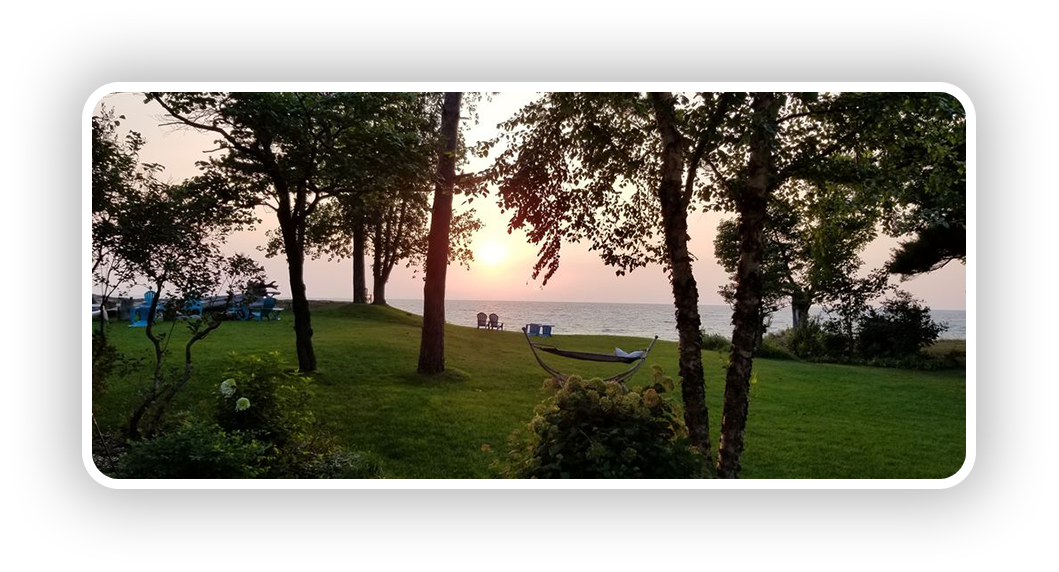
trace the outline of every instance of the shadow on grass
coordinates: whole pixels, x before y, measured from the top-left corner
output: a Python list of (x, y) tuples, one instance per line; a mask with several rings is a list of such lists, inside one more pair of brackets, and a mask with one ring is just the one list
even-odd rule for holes
[(421, 374), (417, 372), (400, 373), (396, 377), (401, 383), (421, 387), (447, 387), (455, 385), (463, 385), (471, 380), (470, 374), (458, 368), (448, 367), (445, 371), (437, 374)]

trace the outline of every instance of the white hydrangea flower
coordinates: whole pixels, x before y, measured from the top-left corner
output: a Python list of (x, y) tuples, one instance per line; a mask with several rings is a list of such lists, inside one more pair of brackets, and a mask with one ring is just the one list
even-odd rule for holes
[(225, 397), (230, 397), (235, 394), (236, 388), (236, 380), (230, 378), (223, 381), (220, 385), (220, 390), (221, 394)]
[(245, 397), (240, 397), (236, 402), (235, 411), (243, 411), (250, 408), (250, 403), (249, 399)]

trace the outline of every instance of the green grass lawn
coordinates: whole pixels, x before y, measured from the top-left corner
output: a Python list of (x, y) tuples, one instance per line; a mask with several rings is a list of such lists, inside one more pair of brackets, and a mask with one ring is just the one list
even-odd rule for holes
[[(446, 330), (447, 373), (435, 377), (416, 374), (421, 318), (397, 309), (321, 302), (313, 311), (314, 343), (320, 369), (314, 376), (313, 408), (318, 419), (347, 448), (371, 452), (380, 462), (385, 477), (418, 478), (490, 477), (489, 464), (505, 449), (507, 436), (532, 418), (534, 407), (549, 394), (541, 386), (546, 375), (536, 364), (521, 332), (493, 332), (449, 325)], [(753, 364), (758, 382), (752, 386), (743, 478), (944, 478), (958, 471), (965, 458), (965, 371), (927, 372), (759, 359)], [(280, 321), (227, 323), (195, 347), (195, 376), (179, 397), (175, 408), (207, 411), (228, 362), (228, 352), (259, 353), (278, 350), (292, 365), (296, 364), (291, 316)], [(96, 406), (97, 418), (106, 431), (122, 425), (138, 392), (148, 384), (152, 348), (143, 331), (119, 323), (110, 328), (112, 341), (123, 353), (146, 360), (136, 373), (110, 380), (109, 389)], [(604, 352), (645, 347), (647, 340), (605, 336), (555, 336), (552, 343), (565, 348)], [(712, 438), (716, 447), (723, 391), (722, 355), (704, 352)], [(677, 344), (660, 340), (630, 386), (647, 384), (652, 363), (662, 366), (668, 375), (677, 378)], [(598, 364), (548, 356), (544, 357), (562, 370), (590, 377), (623, 371), (623, 364)], [(172, 365), (179, 366), (187, 331), (178, 322), (172, 340)], [(669, 395), (679, 401), (679, 390)]]

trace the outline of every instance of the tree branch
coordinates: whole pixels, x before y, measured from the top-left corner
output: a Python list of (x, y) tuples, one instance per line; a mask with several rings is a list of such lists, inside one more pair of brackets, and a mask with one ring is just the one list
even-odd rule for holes
[(719, 140), (715, 136), (721, 122), (734, 101), (736, 94), (727, 92), (721, 95), (717, 106), (712, 113), (704, 130), (690, 158), (684, 192), (682, 199), (685, 207), (689, 206), (694, 190), (694, 184), (696, 180), (698, 168), (703, 156), (709, 155), (719, 145)]

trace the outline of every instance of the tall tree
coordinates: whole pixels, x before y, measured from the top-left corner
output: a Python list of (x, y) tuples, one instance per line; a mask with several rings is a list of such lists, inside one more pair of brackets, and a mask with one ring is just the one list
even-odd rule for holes
[[(768, 203), (778, 193), (794, 201), (804, 200), (799, 181), (809, 181), (828, 189), (827, 184), (849, 185), (856, 191), (845, 195), (852, 202), (843, 209), (864, 211), (863, 216), (872, 218), (871, 210), (899, 203), (915, 174), (929, 173), (944, 166), (926, 155), (900, 155), (901, 141), (892, 137), (897, 125), (904, 132), (935, 123), (928, 112), (922, 112), (923, 101), (930, 110), (930, 94), (846, 93), (800, 93), (779, 94), (753, 93), (747, 140), (749, 163), (742, 167), (739, 161), (729, 162), (728, 168), (714, 169), (714, 175), (729, 189), (738, 216), (739, 260), (736, 276), (733, 344), (726, 377), (724, 408), (717, 466), (720, 477), (733, 478), (739, 475), (749, 401), (749, 381), (752, 374), (754, 331), (759, 329), (764, 284), (762, 268), (763, 239)], [(857, 305), (862, 298), (876, 295), (886, 279), (878, 272), (865, 279), (851, 280), (851, 272), (839, 271), (830, 276), (838, 295), (831, 305)], [(855, 224), (853, 228), (830, 227), (838, 235), (867, 231)]]
[[(836, 300), (847, 286), (855, 281), (862, 264), (859, 254), (876, 235), (877, 216), (870, 210), (857, 208), (850, 198), (854, 191), (847, 186), (834, 184), (812, 184), (800, 181), (791, 181), (793, 191), (780, 196), (774, 195), (768, 206), (767, 221), (763, 236), (762, 281), (763, 308), (761, 317), (766, 318), (784, 304), (790, 305), (793, 328), (806, 326), (811, 306)], [(735, 274), (738, 266), (740, 238), (738, 219), (726, 219), (719, 224), (714, 243), (714, 252), (719, 262), (733, 277), (733, 283), (722, 287), (721, 294), (730, 303), (735, 303)]]
[(424, 313), (418, 367), (420, 373), (433, 374), (445, 371), (444, 337), (446, 272), (449, 260), (449, 240), (454, 188), (456, 180), (456, 169), (460, 113), (462, 92), (445, 92), (442, 108), (435, 192), (432, 210), (426, 262), (424, 292)]
[[(417, 93), (402, 102), (402, 115), (392, 117), (393, 129), (404, 142), (399, 157), (366, 171), (352, 171), (345, 174), (347, 189), (315, 212), (307, 222), (307, 249), (313, 258), (325, 255), (330, 259), (352, 257), (354, 265), (354, 289), (359, 292), (367, 289), (364, 258), (371, 255), (372, 304), (386, 305), (386, 287), (393, 269), (402, 262), (413, 268), (421, 267), (426, 260), (430, 214), (430, 195), (434, 188), (437, 165), (440, 113), (443, 93)], [(473, 208), (454, 215), (450, 225), (449, 261), (466, 265), (474, 258), (469, 245), (471, 237), (481, 226)], [(465, 176), (460, 191), (471, 194), (482, 192)], [(268, 244), (271, 252), (282, 250), (282, 244), (276, 239)], [(367, 302), (367, 295), (354, 296), (354, 303)], [(462, 157), (465, 149), (458, 149), (457, 157)], [(474, 112), (473, 101), (468, 110)]]
[(498, 183), (501, 208), (512, 213), (508, 229), (526, 229), (529, 239), (540, 246), (533, 272), (534, 279), (543, 275), (543, 284), (558, 271), (562, 243), (586, 241), (619, 276), (650, 263), (662, 263), (672, 285), (679, 342), (679, 365), (685, 420), (692, 443), (709, 459), (711, 450), (702, 358), (698, 294), (688, 242), (687, 215), (696, 199), (708, 205), (713, 188), (700, 177), (715, 151), (735, 129), (742, 105), (738, 94), (547, 93), (501, 125), (502, 135), (482, 146), (484, 152), (503, 142), (507, 144), (497, 157), (489, 175)]
[[(674, 300), (679, 338), (679, 373), (682, 380), (682, 396), (685, 406), (685, 418), (691, 440), (708, 456), (710, 447), (708, 429), (708, 411), (705, 400), (705, 382), (701, 356), (702, 347), (697, 285), (693, 274), (688, 243), (687, 213), (691, 197), (685, 198), (684, 183), (686, 140), (677, 127), (676, 97), (670, 93), (649, 93), (649, 99), (652, 105), (657, 129), (661, 139), (661, 154), (660, 179), (657, 192), (662, 214), (662, 226)], [(688, 187), (693, 186), (694, 168), (689, 175)]]
[(736, 272), (735, 303), (732, 321), (734, 326), (730, 356), (725, 380), (724, 401), (717, 464), (718, 477), (726, 478), (738, 477), (749, 404), (749, 390), (756, 339), (760, 331), (763, 285), (761, 266), (767, 205), (777, 179), (776, 161), (772, 151), (776, 145), (776, 120), (784, 98), (771, 93), (755, 93), (751, 105), (752, 112), (749, 133), (749, 160), (745, 181), (735, 199), (739, 220), (739, 260)]
[(316, 359), (312, 343), (313, 332), (304, 276), (308, 219), (329, 198), (348, 191), (350, 173), (366, 173), (394, 161), (399, 161), (406, 142), (393, 127), (392, 117), (404, 113), (400, 102), (410, 97), (406, 94), (365, 93), (147, 93), (147, 101), (157, 101), (177, 124), (216, 134), (218, 147), (225, 154), (210, 159), (205, 168), (224, 177), (256, 202), (275, 212), (283, 251), (287, 257), (299, 370), (306, 372), (316, 370)]
[[(366, 199), (360, 196), (344, 195), (318, 209), (310, 219), (307, 229), (307, 240), (310, 256), (317, 258), (325, 256), (330, 260), (352, 258), (355, 250), (352, 235), (359, 226), (370, 239), (365, 246), (372, 258), (372, 305), (386, 305), (386, 287), (393, 269), (402, 262), (416, 273), (424, 266), (427, 254), (430, 210), (428, 203), (430, 192), (421, 187), (411, 186), (391, 189), (386, 192), (373, 193)], [(452, 215), (449, 242), (449, 262), (467, 266), (474, 259), (470, 244), (473, 236), (482, 226), (473, 208)], [(273, 254), (283, 248), (277, 236), (271, 236), (267, 246), (268, 251)]]
[[(428, 210), (423, 208), (427, 195), (422, 193), (399, 195), (388, 203), (370, 227), (372, 231), (372, 275), (373, 279), (372, 304), (386, 305), (386, 288), (393, 269), (400, 261), (405, 261), (407, 266), (416, 268), (425, 266), (429, 244)], [(473, 208), (459, 213), (453, 213), (449, 226), (448, 263), (469, 267), (474, 255), (470, 245), (473, 236), (482, 226)]]

